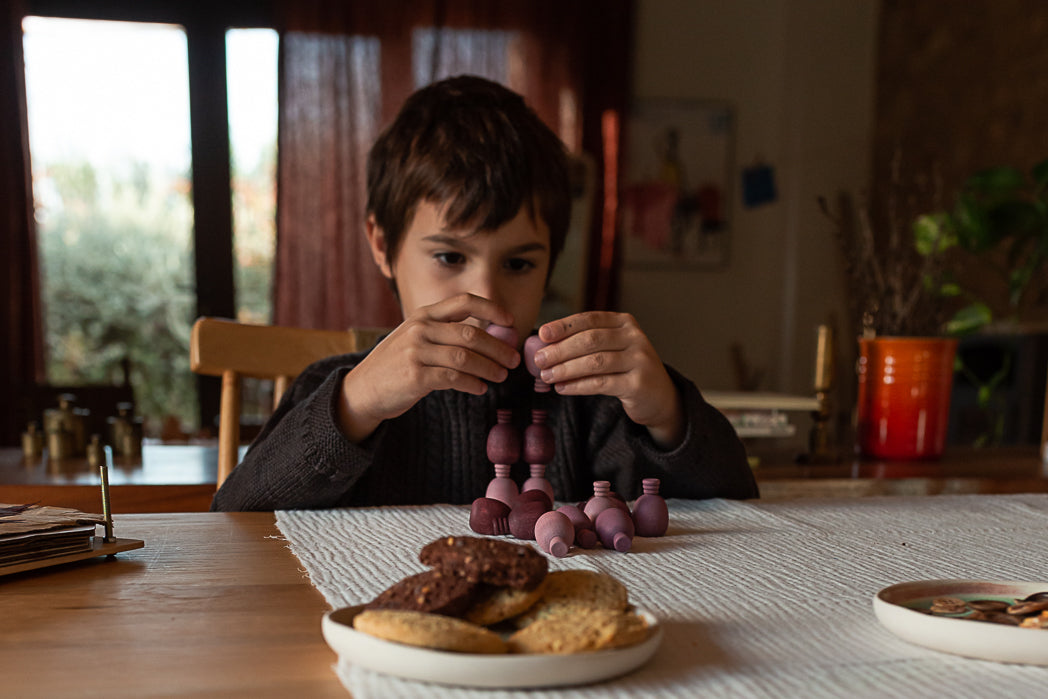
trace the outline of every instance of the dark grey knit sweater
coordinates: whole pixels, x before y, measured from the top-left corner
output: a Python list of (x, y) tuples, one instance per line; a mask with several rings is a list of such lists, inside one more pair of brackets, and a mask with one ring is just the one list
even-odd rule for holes
[[(400, 417), (385, 422), (362, 444), (349, 443), (338, 427), (337, 402), (342, 379), (367, 353), (331, 357), (311, 365), (297, 378), (245, 456), (213, 498), (212, 511), (323, 508), (341, 506), (447, 503), (466, 504), (483, 495), (494, 472), (486, 454), (487, 434), (496, 419), (496, 408), (510, 408), (521, 431), (530, 421), (531, 407), (547, 407), (557, 451), (546, 472), (558, 501), (577, 502), (592, 496), (594, 480), (610, 480), (613, 490), (630, 499), (639, 495), (641, 478), (659, 477), (662, 496), (682, 498), (754, 498), (759, 494), (743, 447), (726, 418), (704, 401), (694, 384), (670, 368), (670, 375), (682, 396), (687, 426), (684, 442), (674, 451), (660, 451), (645, 429), (629, 420), (617, 399), (603, 396), (570, 397), (533, 392), (533, 379), (521, 365), (502, 384), (492, 384), (482, 397), (450, 390), (431, 393)], [(519, 485), (529, 476), (527, 464), (515, 464), (513, 476)]]

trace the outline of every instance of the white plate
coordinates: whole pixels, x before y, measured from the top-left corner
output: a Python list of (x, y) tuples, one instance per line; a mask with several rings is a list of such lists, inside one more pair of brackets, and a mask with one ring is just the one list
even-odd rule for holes
[(492, 688), (526, 688), (577, 685), (608, 679), (625, 674), (641, 666), (652, 657), (662, 640), (663, 630), (657, 619), (647, 611), (637, 608), (636, 612), (645, 618), (653, 630), (649, 638), (640, 644), (624, 648), (568, 655), (526, 654), (472, 654), (425, 649), (383, 640), (352, 629), (352, 620), (363, 606), (355, 606), (334, 610), (325, 614), (322, 624), (324, 638), (331, 648), (345, 661), (370, 670), (407, 679), (450, 685)]
[(973, 658), (1012, 663), (1048, 665), (1048, 629), (1034, 629), (924, 614), (916, 609), (927, 609), (933, 598), (947, 596), (968, 600), (997, 599), (1010, 602), (1037, 592), (1048, 591), (1048, 582), (1030, 582), (961, 580), (931, 580), (896, 584), (878, 591), (873, 600), (874, 611), (879, 621), (889, 630), (906, 641), (932, 649)]

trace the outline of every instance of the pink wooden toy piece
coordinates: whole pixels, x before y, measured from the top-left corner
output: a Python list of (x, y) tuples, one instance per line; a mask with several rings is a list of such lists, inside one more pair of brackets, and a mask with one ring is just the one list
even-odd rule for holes
[(609, 507), (598, 514), (595, 523), (596, 530), (602, 544), (607, 548), (625, 553), (630, 550), (635, 532), (633, 520), (627, 512), (614, 507)]
[(555, 449), (553, 432), (546, 423), (547, 417), (547, 411), (543, 409), (532, 409), (532, 423), (525, 429), (523, 450), (525, 461), (530, 465), (530, 478), (525, 481), (521, 491), (536, 489), (544, 491), (549, 496), (551, 503), (555, 500), (554, 492), (551, 484), (545, 476), (546, 466), (553, 458)]
[(538, 499), (525, 500), (516, 504), (510, 511), (508, 519), (511, 534), (518, 539), (535, 540), (535, 528), (537, 520), (551, 509), (545, 500), (545, 494), (540, 491), (528, 491), (543, 496)]
[(524, 347), (524, 359), (526, 367), (535, 379), (534, 391), (542, 393), (550, 391), (551, 386), (540, 379), (541, 370), (535, 363), (535, 355), (538, 350), (546, 346), (546, 343), (539, 339), (538, 335), (531, 335), (525, 340)]
[(497, 412), (497, 422), (489, 432), (486, 446), (488, 459), (494, 464), (495, 476), (489, 483), (485, 496), (499, 500), (512, 507), (516, 501), (519, 491), (515, 481), (510, 478), (511, 465), (520, 458), (521, 446), (520, 435), (512, 424), (512, 411), (500, 408)]
[(485, 329), (487, 333), (509, 345), (516, 348), (518, 340), (518, 334), (513, 327), (499, 325), (493, 323), (488, 325)]
[(477, 533), (489, 535), (504, 535), (510, 533), (508, 518), (510, 507), (502, 501), (486, 497), (476, 498), (472, 504), (469, 522), (470, 529)]
[(542, 550), (556, 557), (565, 557), (574, 541), (575, 528), (568, 516), (561, 512), (554, 510), (545, 513), (540, 516), (535, 525), (535, 538)]
[(597, 546), (599, 542), (596, 534), (593, 521), (576, 505), (570, 504), (565, 504), (556, 509), (564, 515), (572, 522), (574, 529), (574, 535), (575, 543), (581, 547), (586, 548), (593, 548)]
[(636, 529), (636, 535), (644, 537), (658, 537), (664, 535), (668, 527), (668, 508), (664, 498), (659, 495), (660, 480), (656, 478), (647, 478), (642, 480), (642, 487), (643, 493), (634, 503), (632, 515)]
[(595, 522), (598, 515), (605, 509), (612, 507), (623, 510), (628, 514), (628, 505), (610, 491), (610, 481), (594, 481), (594, 495), (584, 504), (583, 511), (588, 517)]

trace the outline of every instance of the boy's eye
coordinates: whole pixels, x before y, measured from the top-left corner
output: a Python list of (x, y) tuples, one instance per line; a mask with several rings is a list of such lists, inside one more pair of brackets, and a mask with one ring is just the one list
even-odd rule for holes
[(456, 252), (439, 252), (434, 254), (434, 258), (443, 265), (452, 266), (458, 265), (463, 263), (465, 259), (463, 254)]
[(528, 271), (536, 267), (535, 263), (530, 260), (522, 258), (511, 258), (506, 263), (506, 267), (512, 272), (523, 272)]

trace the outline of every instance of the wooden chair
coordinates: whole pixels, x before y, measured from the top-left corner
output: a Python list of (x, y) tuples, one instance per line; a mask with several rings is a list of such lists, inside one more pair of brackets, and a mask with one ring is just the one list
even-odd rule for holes
[(219, 445), (217, 487), (221, 485), (238, 462), (238, 450), (240, 438), (241, 381), (243, 377), (274, 380), (273, 405), (274, 409), (291, 381), (312, 362), (330, 356), (367, 349), (389, 329), (355, 328), (345, 332), (247, 324), (217, 318), (201, 317), (193, 325), (190, 346), (190, 367), (195, 373), (222, 377), (218, 435)]

